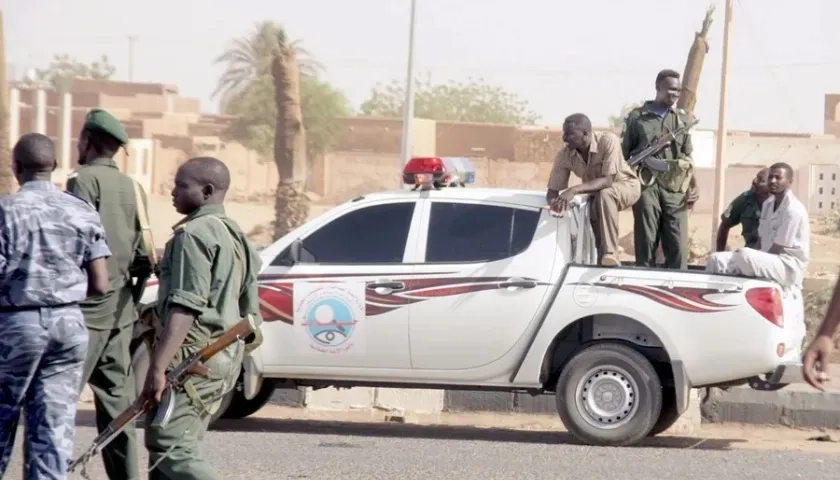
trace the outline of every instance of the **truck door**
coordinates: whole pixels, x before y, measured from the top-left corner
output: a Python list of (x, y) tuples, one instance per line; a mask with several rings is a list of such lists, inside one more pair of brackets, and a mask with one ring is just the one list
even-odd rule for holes
[(312, 372), (312, 368), (322, 367), (331, 371), (337, 368), (409, 368), (408, 339), (408, 309), (400, 307), (395, 295), (401, 292), (414, 267), (404, 262), (407, 245), (416, 245), (415, 198), (367, 204), (338, 216), (312, 231), (301, 235), (300, 260), (289, 267), (289, 249), (280, 252), (269, 267), (263, 270), (260, 280), (261, 313), (266, 321), (264, 331), (265, 339), (261, 354), (266, 369), (281, 368), (294, 374), (299, 366), (306, 372)]
[(549, 290), (556, 248), (556, 220), (550, 217), (546, 210), (502, 203), (442, 199), (427, 201), (428, 215), (427, 236), (421, 239), (417, 254), (422, 261), (415, 269), (416, 278), (402, 295), (413, 300), (410, 310), (410, 339), (412, 368), (419, 369), (452, 370), (477, 368), (498, 360), (509, 352), (532, 321)]

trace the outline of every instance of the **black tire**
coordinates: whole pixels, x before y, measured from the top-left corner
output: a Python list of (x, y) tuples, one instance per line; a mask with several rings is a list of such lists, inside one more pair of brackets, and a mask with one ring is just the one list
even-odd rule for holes
[[(574, 355), (565, 366), (558, 380), (556, 391), (556, 399), (558, 412), (567, 430), (580, 440), (590, 445), (607, 446), (622, 446), (635, 444), (645, 438), (657, 422), (662, 406), (662, 389), (661, 382), (652, 364), (639, 352), (623, 344), (615, 343), (599, 343), (585, 348)], [(593, 407), (612, 409), (598, 413), (590, 410), (599, 399), (610, 402), (613, 397), (619, 400), (609, 405)], [(590, 387), (602, 392), (602, 396), (589, 395)]]
[(243, 371), (240, 375), (231, 396), (231, 400), (222, 418), (229, 419), (238, 419), (245, 418), (259, 411), (271, 398), (275, 390), (275, 384), (273, 379), (264, 379), (261, 387), (253, 399), (246, 399), (243, 392)]
[(678, 412), (677, 406), (676, 393), (674, 389), (665, 387), (663, 391), (661, 412), (657, 421), (653, 428), (647, 436), (652, 437), (658, 435), (664, 432), (674, 425), (681, 415)]

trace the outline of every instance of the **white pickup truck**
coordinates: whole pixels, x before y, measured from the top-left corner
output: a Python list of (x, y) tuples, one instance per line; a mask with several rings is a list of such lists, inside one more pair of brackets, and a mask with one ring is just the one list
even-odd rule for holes
[[(227, 396), (216, 417), (240, 418), (253, 414), (267, 402), (275, 388), (377, 386), (381, 387), (497, 390), (556, 395), (557, 410), (567, 429), (583, 442), (600, 445), (629, 445), (667, 430), (688, 407), (690, 388), (750, 383), (754, 388), (775, 389), (800, 379), (802, 300), (767, 280), (709, 274), (698, 268), (681, 271), (626, 266), (605, 268), (594, 265), (594, 249), (584, 196), (570, 213), (557, 219), (547, 213), (544, 192), (450, 187), (470, 182), (474, 176), (468, 162), (455, 159), (413, 159), (405, 170), (404, 181), (424, 188), (359, 196), (311, 220), (261, 251), (260, 298), (265, 342), (246, 359), (238, 387)], [(157, 281), (151, 280), (142, 301), (147, 305), (155, 301)], [(143, 378), (143, 350), (136, 352), (138, 380)]]

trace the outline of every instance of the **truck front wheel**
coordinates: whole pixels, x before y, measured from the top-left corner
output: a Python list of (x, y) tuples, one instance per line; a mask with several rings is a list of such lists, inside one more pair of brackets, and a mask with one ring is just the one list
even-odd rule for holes
[(634, 444), (645, 438), (653, 428), (659, 418), (663, 400), (661, 382), (652, 364), (639, 352), (623, 344), (615, 343), (599, 343), (585, 348), (574, 355), (565, 366), (557, 382), (556, 399), (558, 412), (565, 426), (575, 437), (588, 444), (606, 446), (620, 446)]
[(244, 394), (243, 378), (244, 372), (244, 368), (240, 374), (234, 389), (231, 393), (231, 399), (222, 417), (228, 419), (239, 419), (247, 417), (255, 413), (263, 407), (271, 398), (275, 390), (275, 384), (273, 379), (263, 379), (262, 385), (256, 395), (251, 399), (247, 399)]

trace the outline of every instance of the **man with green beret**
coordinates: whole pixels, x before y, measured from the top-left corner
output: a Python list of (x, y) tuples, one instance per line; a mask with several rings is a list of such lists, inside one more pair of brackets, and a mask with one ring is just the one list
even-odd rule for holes
[[(104, 110), (94, 108), (88, 114), (78, 140), (79, 168), (68, 176), (67, 191), (89, 202), (99, 213), (106, 232), (108, 244), (113, 254), (108, 260), (108, 269), (112, 290), (104, 295), (88, 297), (81, 305), (89, 333), (89, 343), (82, 384), (89, 383), (94, 395), (97, 427), (100, 432), (134, 400), (136, 394), (131, 371), (131, 356), (129, 351), (136, 315), (136, 302), (140, 299), (131, 277), (137, 277), (137, 283), (141, 288), (151, 273), (150, 257), (145, 253), (148, 249), (141, 226), (149, 220), (140, 218), (146, 214), (146, 196), (139, 184), (119, 170), (114, 160), (116, 153), (128, 143), (128, 136), (120, 121)], [(106, 473), (111, 480), (139, 478), (137, 437), (134, 429), (132, 425), (102, 450)]]

